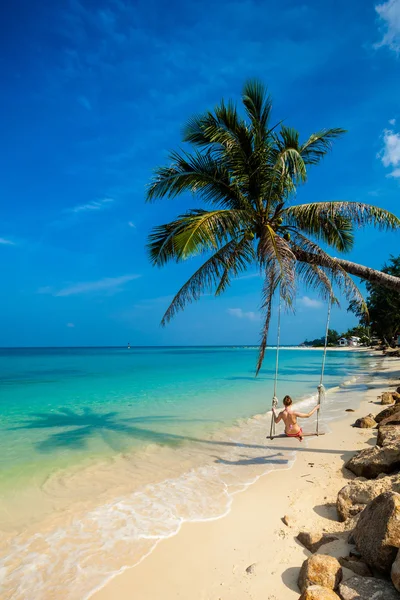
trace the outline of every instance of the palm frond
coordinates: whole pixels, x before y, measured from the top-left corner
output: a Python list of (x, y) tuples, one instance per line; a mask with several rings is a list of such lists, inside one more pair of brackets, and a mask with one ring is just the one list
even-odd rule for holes
[(176, 251), (180, 259), (183, 259), (208, 250), (215, 250), (231, 238), (238, 236), (240, 232), (246, 229), (249, 223), (246, 218), (249, 214), (245, 211), (231, 210), (223, 210), (212, 211), (200, 210), (193, 210), (181, 217), (182, 227), (176, 235), (174, 240)]
[(301, 231), (309, 235), (313, 235), (315, 239), (322, 240), (332, 247), (341, 252), (348, 252), (352, 249), (354, 242), (354, 228), (351, 220), (340, 215), (336, 214), (332, 217), (326, 213), (326, 211), (321, 210), (318, 217), (309, 218), (307, 213), (304, 219), (300, 212), (293, 216), (292, 206), (281, 212), (281, 217), (285, 219), (285, 224), (290, 232), (292, 227)]
[(341, 222), (349, 221), (354, 225), (360, 227), (368, 225), (372, 225), (381, 229), (387, 229), (395, 230), (400, 227), (400, 219), (393, 214), (383, 209), (367, 204), (359, 202), (335, 201), (329, 202), (320, 202), (298, 205), (290, 207), (286, 210), (285, 215), (289, 222), (292, 218), (292, 224), (303, 229), (315, 232), (322, 219), (325, 221), (334, 221), (336, 218), (336, 224), (340, 226), (340, 219), (345, 219)]
[(220, 161), (215, 160), (210, 153), (201, 153), (196, 151), (192, 154), (172, 152), (170, 156), (172, 163), (169, 167), (161, 167), (157, 168), (147, 191), (147, 201), (150, 202), (163, 197), (173, 198), (185, 192), (197, 193), (204, 202), (225, 207), (242, 208), (248, 206), (248, 202), (235, 182), (231, 180), (230, 173)]
[(266, 267), (262, 293), (262, 301), (261, 310), (265, 315), (262, 329), (256, 368), (256, 376), (257, 376), (263, 363), (267, 346), (269, 329), (272, 313), (272, 305), (274, 296), (279, 283), (279, 272), (275, 262), (271, 261)]
[(246, 211), (224, 209), (213, 211), (208, 211), (199, 209), (189, 211), (170, 223), (155, 227), (149, 235), (148, 251), (152, 264), (161, 266), (170, 260), (183, 260), (196, 254), (216, 249), (241, 232), (248, 229), (249, 223)]
[(324, 269), (318, 266), (298, 261), (296, 265), (296, 271), (299, 278), (304, 284), (306, 288), (316, 291), (323, 300), (327, 300), (333, 294), (333, 290), (330, 278)]
[(216, 117), (209, 111), (200, 115), (194, 115), (188, 119), (183, 129), (182, 134), (183, 141), (190, 143), (201, 148), (208, 147), (214, 143), (213, 136), (213, 128), (217, 126)]
[(347, 132), (345, 129), (339, 128), (333, 128), (331, 129), (325, 129), (311, 135), (309, 139), (304, 143), (301, 146), (299, 150), (306, 165), (317, 165), (322, 159), (331, 149), (333, 140)]
[(241, 272), (247, 269), (250, 264), (254, 262), (255, 254), (253, 244), (244, 236), (227, 254), (224, 260), (225, 267), (217, 288), (215, 292), (215, 296), (221, 295), (230, 285), (232, 276), (236, 277)]
[(244, 85), (242, 93), (242, 100), (247, 114), (251, 122), (255, 137), (256, 142), (261, 142), (265, 140), (268, 135), (268, 125), (270, 118), (272, 107), (272, 98), (268, 95), (266, 87), (259, 80), (249, 80)]
[[(236, 240), (231, 240), (226, 245), (221, 248), (200, 267), (179, 290), (162, 318), (161, 325), (164, 326), (175, 316), (177, 312), (184, 310), (187, 304), (197, 301), (205, 292), (212, 292), (215, 288), (219, 286), (221, 278), (223, 278), (228, 264), (230, 270), (236, 275), (246, 269), (254, 258), (254, 253), (249, 243), (243, 245), (241, 249), (237, 251), (238, 243)], [(226, 288), (229, 283), (225, 274), (225, 281), (223, 285)], [(236, 248), (237, 252), (233, 261), (233, 254)]]
[(273, 279), (277, 278), (280, 285), (280, 293), (287, 306), (291, 306), (295, 293), (295, 273), (296, 259), (289, 245), (284, 239), (277, 235), (270, 225), (266, 225), (263, 231), (258, 244), (257, 251), (258, 262), (262, 268), (273, 268), (276, 274)]
[[(293, 251), (299, 261), (299, 255), (296, 251), (297, 247), (301, 251), (305, 252), (307, 259), (305, 262), (310, 265), (321, 266), (323, 264), (322, 268), (329, 276), (331, 280), (331, 285), (336, 284), (339, 289), (344, 295), (349, 302), (353, 302), (359, 306), (361, 311), (365, 312), (367, 309), (364, 299), (360, 291), (352, 279), (338, 263), (338, 262), (323, 250), (320, 246), (303, 235), (299, 232), (295, 232), (293, 236)], [(314, 264), (312, 257), (315, 256), (317, 259)]]

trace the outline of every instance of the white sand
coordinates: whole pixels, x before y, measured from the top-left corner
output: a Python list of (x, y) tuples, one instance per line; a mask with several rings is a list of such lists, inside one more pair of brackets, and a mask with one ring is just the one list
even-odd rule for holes
[[(128, 569), (92, 596), (93, 600), (242, 600), (246, 598), (254, 600), (290, 600), (299, 598), (299, 591), (296, 584), (300, 565), (309, 554), (294, 538), (300, 530), (315, 531), (341, 531), (342, 525), (337, 522), (335, 505), (337, 493), (350, 475), (342, 472), (343, 462), (357, 450), (366, 447), (366, 442), (374, 443), (375, 432), (350, 427), (355, 418), (380, 411), (380, 407), (375, 406), (377, 395), (399, 380), (399, 360), (387, 358), (383, 369), (374, 379), (359, 409), (354, 413), (344, 413), (343, 418), (330, 424), (332, 434), (307, 439), (307, 447), (301, 445), (293, 469), (269, 473), (244, 492), (235, 496), (230, 514), (216, 521), (185, 524), (177, 535), (158, 544), (153, 553), (132, 569)], [(298, 444), (297, 440), (276, 439), (276, 450)], [(333, 543), (330, 551), (342, 555), (346, 550), (344, 541)], [(285, 515), (289, 515), (290, 527), (285, 526), (280, 519)], [(246, 573), (246, 568), (255, 563), (253, 574)]]

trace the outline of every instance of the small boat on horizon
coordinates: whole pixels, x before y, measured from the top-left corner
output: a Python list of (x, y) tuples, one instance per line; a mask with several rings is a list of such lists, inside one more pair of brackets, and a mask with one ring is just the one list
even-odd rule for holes
[(129, 341), (128, 344), (127, 348), (130, 349), (131, 347)]

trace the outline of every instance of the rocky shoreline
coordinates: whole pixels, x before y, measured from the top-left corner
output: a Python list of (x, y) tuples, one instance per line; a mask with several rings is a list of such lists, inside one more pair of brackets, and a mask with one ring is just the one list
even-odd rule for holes
[(344, 464), (344, 475), (351, 480), (338, 491), (336, 505), (338, 521), (329, 531), (315, 532), (301, 531), (296, 538), (310, 553), (301, 568), (298, 580), (298, 585), (301, 593), (300, 600), (398, 600), (400, 595), (400, 388), (382, 393), (378, 398), (381, 404), (387, 406), (375, 415), (370, 414), (357, 420), (353, 426), (372, 429), (377, 432), (375, 444), (357, 452)]

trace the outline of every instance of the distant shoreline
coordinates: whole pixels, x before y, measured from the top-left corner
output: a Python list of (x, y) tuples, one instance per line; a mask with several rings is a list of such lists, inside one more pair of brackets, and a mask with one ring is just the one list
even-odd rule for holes
[[(103, 346), (10, 346), (0, 347), (0, 351), (31, 350), (63, 350), (118, 349), (128, 349), (126, 345), (120, 346), (107, 345)], [(243, 349), (251, 349), (258, 350), (259, 346), (252, 344), (239, 344), (235, 345), (170, 345), (166, 346), (158, 345), (131, 345), (130, 350), (141, 349), (166, 349), (189, 348)], [(328, 346), (327, 350), (344, 351), (372, 351), (372, 348), (361, 346), (346, 346), (342, 347)], [(306, 346), (296, 345), (281, 345), (279, 349), (286, 350), (323, 350), (323, 347)], [(276, 345), (268, 345), (267, 349), (276, 349)]]

